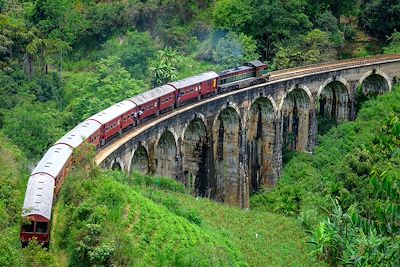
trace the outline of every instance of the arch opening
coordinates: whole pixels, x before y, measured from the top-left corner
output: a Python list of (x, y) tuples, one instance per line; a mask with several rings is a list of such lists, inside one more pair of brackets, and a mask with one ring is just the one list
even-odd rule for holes
[(372, 73), (372, 74), (365, 78), (359, 85), (357, 89), (356, 98), (355, 96), (356, 104), (356, 112), (358, 112), (362, 106), (363, 103), (368, 100), (384, 93), (390, 91), (390, 86), (387, 80), (381, 75), (376, 73)]
[(253, 193), (259, 190), (261, 186), (271, 187), (273, 183), (273, 179), (271, 176), (273, 156), (273, 150), (275, 139), (274, 108), (271, 102), (268, 98), (261, 97), (254, 102), (251, 107), (249, 113), (247, 140), (248, 162), (248, 172), (250, 180), (250, 193)]
[(176, 142), (174, 136), (170, 131), (166, 131), (161, 136), (157, 145), (156, 154), (156, 168), (155, 175), (160, 176), (166, 177), (170, 177), (176, 179), (177, 169), (177, 149)]
[(350, 119), (351, 103), (348, 91), (346, 87), (342, 82), (338, 81), (332, 81), (326, 85), (320, 93), (318, 97), (317, 107), (318, 131), (319, 134), (323, 134), (325, 133), (339, 122), (344, 121)]
[(149, 170), (149, 161), (148, 154), (145, 148), (141, 145), (140, 144), (134, 153), (134, 154), (131, 161), (131, 168), (130, 166), (131, 173), (138, 172), (143, 174), (147, 174)]
[(290, 151), (306, 151), (308, 146), (309, 137), (310, 115), (311, 101), (308, 95), (304, 89), (297, 87), (286, 95), (281, 109), (282, 119), (282, 142), (283, 140), (282, 150), (283, 162), (287, 162), (293, 153)]
[(116, 161), (114, 161), (111, 168), (113, 171), (122, 171), (122, 168), (120, 163)]
[(207, 159), (208, 154), (207, 139), (207, 131), (203, 121), (198, 118), (196, 118), (190, 122), (184, 134), (183, 145), (182, 149), (183, 151), (183, 159), (184, 181), (183, 181), (187, 188), (192, 189), (196, 195), (205, 196), (207, 192), (208, 188), (208, 184)]
[(213, 196), (216, 200), (233, 205), (239, 203), (239, 153), (240, 149), (239, 146), (241, 130), (240, 121), (240, 117), (236, 110), (230, 107), (228, 107), (220, 113), (213, 127), (214, 149), (213, 147), (215, 169), (213, 181), (210, 181)]

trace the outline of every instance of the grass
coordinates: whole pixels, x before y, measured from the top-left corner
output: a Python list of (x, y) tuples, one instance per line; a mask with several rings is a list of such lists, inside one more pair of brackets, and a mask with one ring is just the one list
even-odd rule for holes
[[(55, 225), (53, 232), (52, 247), (59, 256), (58, 262), (62, 265), (84, 266), (86, 264), (101, 264), (87, 255), (93, 255), (93, 251), (103, 251), (111, 247), (111, 256), (106, 260), (107, 264), (135, 266), (315, 266), (320, 265), (309, 256), (308, 237), (301, 229), (294, 219), (266, 212), (242, 210), (224, 205), (205, 199), (199, 199), (185, 193), (182, 185), (168, 178), (155, 178), (136, 174), (132, 178), (116, 172), (107, 172), (94, 179), (84, 180), (72, 177), (64, 187), (54, 213)], [(86, 228), (98, 224), (100, 235), (93, 237)], [(84, 243), (88, 240), (98, 240), (93, 243)], [(87, 253), (81, 253), (85, 248)]]

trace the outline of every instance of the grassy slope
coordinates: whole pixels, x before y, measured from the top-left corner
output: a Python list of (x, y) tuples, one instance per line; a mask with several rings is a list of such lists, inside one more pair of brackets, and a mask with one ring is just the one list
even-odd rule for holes
[(176, 203), (181, 209), (190, 210), (200, 216), (205, 226), (209, 227), (215, 231), (225, 233), (234, 243), (238, 245), (246, 260), (252, 266), (309, 266), (317, 264), (311, 260), (308, 254), (309, 250), (308, 246), (306, 242), (308, 238), (300, 228), (294, 219), (271, 213), (248, 210), (242, 210), (235, 207), (231, 207), (205, 199), (199, 198), (195, 199), (189, 195), (162, 191), (149, 188), (141, 188), (142, 194), (152, 199), (157, 203), (169, 207), (171, 203)]
[(182, 186), (169, 179), (168, 180), (137, 176), (134, 178), (114, 173), (107, 173), (96, 179), (86, 180), (72, 178), (65, 186), (53, 217), (56, 221), (53, 228), (53, 247), (59, 256), (60, 265), (75, 264), (74, 259), (83, 255), (76, 252), (83, 240), (88, 237), (85, 229), (90, 223), (101, 225), (102, 232), (98, 240), (97, 247), (111, 244), (114, 249), (110, 262), (118, 265), (207, 266), (239, 266), (243, 265), (260, 266), (309, 266), (315, 264), (308, 254), (307, 238), (293, 219), (269, 213), (260, 213), (229, 207), (203, 199), (196, 199), (184, 192)]

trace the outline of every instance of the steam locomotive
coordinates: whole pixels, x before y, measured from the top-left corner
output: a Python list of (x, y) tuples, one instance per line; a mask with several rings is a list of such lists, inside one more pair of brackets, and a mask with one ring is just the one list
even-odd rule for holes
[(24, 245), (34, 238), (48, 246), (50, 235), (50, 231), (53, 197), (58, 194), (67, 174), (73, 163), (73, 150), (85, 142), (89, 142), (99, 149), (104, 146), (112, 139), (150, 119), (173, 110), (191, 102), (200, 100), (204, 98), (258, 84), (267, 82), (269, 78), (268, 65), (256, 60), (244, 65), (218, 73), (211, 71), (158, 87), (118, 103), (96, 114), (79, 124), (54, 144), (46, 153), (33, 171), (28, 181), (22, 213), (23, 218), (20, 231), (20, 240)]

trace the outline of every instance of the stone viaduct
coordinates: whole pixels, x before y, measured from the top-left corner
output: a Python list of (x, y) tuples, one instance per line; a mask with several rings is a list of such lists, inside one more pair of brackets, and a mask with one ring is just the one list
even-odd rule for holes
[(174, 178), (191, 188), (196, 195), (210, 197), (218, 201), (244, 208), (249, 207), (249, 193), (258, 190), (260, 186), (268, 187), (274, 185), (282, 174), (282, 151), (294, 150), (311, 152), (317, 143), (318, 126), (318, 118), (327, 117), (338, 121), (355, 120), (357, 97), (380, 94), (391, 90), (400, 73), (400, 56), (395, 59), (367, 60), (336, 62), (330, 64), (309, 66), (283, 71), (273, 72), (268, 83), (246, 88), (210, 98), (193, 104), (159, 117), (128, 133), (99, 152), (96, 157), (96, 163), (105, 168), (119, 168), (128, 173), (136, 171)]

